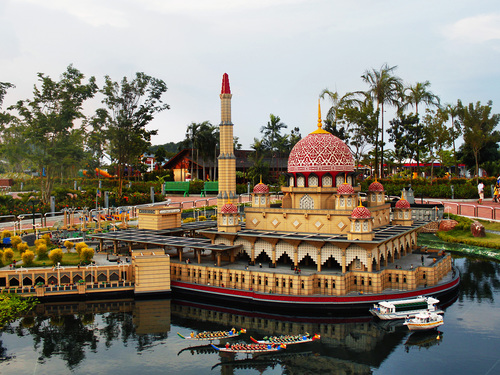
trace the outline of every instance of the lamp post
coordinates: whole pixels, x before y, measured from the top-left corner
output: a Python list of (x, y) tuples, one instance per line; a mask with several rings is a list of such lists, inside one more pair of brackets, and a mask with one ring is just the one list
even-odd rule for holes
[(64, 269), (65, 268), (60, 265), (60, 263), (59, 261), (55, 267), (57, 269), (58, 277), (58, 286), (62, 285), (61, 284), (60, 279), (60, 269)]
[(35, 228), (35, 205), (39, 203), (38, 199), (36, 199), (32, 197), (32, 198), (29, 199), (30, 204), (31, 202), (32, 208), (32, 217), (33, 223), (32, 222), (33, 227), (33, 231)]

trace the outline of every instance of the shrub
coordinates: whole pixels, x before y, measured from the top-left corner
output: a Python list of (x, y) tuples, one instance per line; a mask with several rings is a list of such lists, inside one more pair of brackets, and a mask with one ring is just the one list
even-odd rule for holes
[(64, 246), (66, 247), (68, 254), (74, 246), (74, 243), (68, 240), (67, 240), (64, 242)]
[(206, 221), (207, 220), (206, 216), (199, 216), (198, 219), (200, 221)]
[(195, 219), (192, 217), (187, 217), (189, 218), (185, 218), (183, 221), (184, 223), (188, 223), (195, 222)]
[(23, 243), (21, 243), (17, 245), (17, 249), (20, 253), (22, 255), (25, 251), (29, 249), (29, 247), (27, 243), (21, 242)]
[(17, 246), (21, 243), (22, 243), (22, 240), (20, 236), (15, 236), (11, 237), (11, 245), (14, 250), (18, 250)]
[(22, 254), (22, 258), (24, 265), (31, 265), (33, 262), (35, 255), (32, 250), (27, 250)]
[(80, 242), (75, 245), (75, 249), (79, 256), (80, 254), (81, 256), (81, 251), (84, 247), (85, 248), (89, 246), (84, 242)]
[(3, 264), (4, 255), (4, 251), (2, 250), (0, 250), (0, 266), (3, 266), (4, 262)]
[(46, 244), (44, 243), (40, 243), (36, 248), (36, 253), (37, 255), (39, 260), (48, 258), (47, 257), (47, 253), (48, 249)]
[(218, 220), (217, 219), (217, 216), (215, 215), (211, 215), (210, 219), (214, 221)]
[(38, 239), (34, 241), (35, 248), (36, 247), (37, 247), (41, 245), (46, 245), (46, 241), (43, 239)]
[(58, 248), (50, 251), (48, 256), (49, 258), (52, 262), (55, 265), (63, 260), (63, 253), (62, 249)]
[(89, 262), (93, 257), (94, 255), (94, 251), (92, 248), (86, 247), (82, 249), (80, 255), (80, 259), (85, 262)]
[(7, 248), (9, 249), (4, 250), (4, 260), (5, 264), (10, 264), (12, 261), (14, 257), (14, 252), (11, 248)]
[(43, 240), (45, 240), (46, 245), (49, 246), (53, 243), (52, 242), (51, 238), (49, 234), (44, 234), (42, 237)]
[(5, 238), (11, 237), (12, 235), (10, 231), (8, 230), (3, 230), (2, 233), (2, 239)]

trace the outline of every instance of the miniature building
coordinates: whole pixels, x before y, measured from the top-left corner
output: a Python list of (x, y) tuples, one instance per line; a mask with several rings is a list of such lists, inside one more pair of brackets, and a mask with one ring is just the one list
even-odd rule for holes
[(412, 217), (411, 206), (409, 202), (406, 199), (402, 198), (397, 201), (394, 209), (393, 216), (392, 224), (395, 225), (411, 226), (413, 223)]
[(174, 208), (167, 206), (154, 206), (150, 207), (140, 208), (138, 211), (138, 229), (147, 229), (160, 230), (173, 228), (177, 228), (181, 226), (181, 210), (178, 208)]
[(241, 229), (239, 222), (239, 215), (237, 207), (231, 203), (225, 203), (221, 208), (219, 213), (218, 222), (218, 230), (221, 232), (226, 232), (235, 233)]

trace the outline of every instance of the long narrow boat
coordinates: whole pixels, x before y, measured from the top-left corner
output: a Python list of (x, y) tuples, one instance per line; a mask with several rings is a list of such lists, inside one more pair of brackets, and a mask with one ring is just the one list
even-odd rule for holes
[(423, 313), (417, 314), (414, 318), (410, 318), (405, 321), (404, 325), (406, 325), (410, 331), (421, 331), (430, 330), (438, 327), (444, 324), (444, 320), (442, 316), (436, 313), (425, 312)]
[(265, 337), (261, 340), (257, 340), (250, 336), (250, 338), (254, 343), (259, 344), (284, 344), (289, 345), (294, 344), (305, 343), (320, 339), (320, 335), (316, 334), (311, 337), (309, 333), (305, 333), (304, 335), (296, 335), (292, 336), (288, 335), (275, 336)]
[(275, 352), (282, 350), (286, 348), (286, 344), (275, 345), (277, 344), (236, 344), (230, 345), (228, 344), (224, 347), (218, 347), (212, 344), (211, 344), (213, 348), (221, 352), (232, 353), (238, 353), (257, 354)]
[(177, 331), (177, 335), (183, 339), (199, 341), (209, 341), (211, 342), (215, 340), (222, 339), (232, 338), (237, 337), (242, 334), (246, 333), (246, 329), (241, 328), (238, 332), (234, 328), (228, 331), (206, 331), (197, 333), (191, 332), (190, 336), (184, 336)]
[(437, 308), (438, 299), (431, 297), (419, 296), (415, 298), (397, 300), (383, 301), (373, 305), (373, 307), (369, 310), (371, 314), (382, 320), (387, 320), (411, 318), (420, 313), (427, 312), (441, 314), (444, 312)]

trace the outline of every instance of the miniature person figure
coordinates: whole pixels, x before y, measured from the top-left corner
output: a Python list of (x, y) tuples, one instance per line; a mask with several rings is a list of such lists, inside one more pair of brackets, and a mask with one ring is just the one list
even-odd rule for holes
[(478, 188), (479, 200), (478, 204), (482, 204), (483, 198), (484, 200), (484, 185), (482, 181), (479, 181), (477, 188)]

